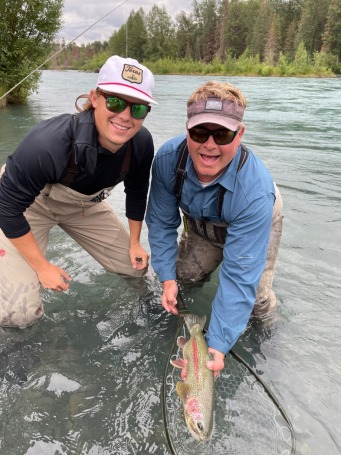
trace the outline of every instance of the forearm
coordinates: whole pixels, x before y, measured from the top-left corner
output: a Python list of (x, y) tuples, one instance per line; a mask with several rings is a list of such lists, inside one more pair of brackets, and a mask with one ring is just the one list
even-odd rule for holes
[(18, 238), (9, 239), (9, 240), (23, 257), (24, 257), (31, 267), (39, 274), (43, 269), (47, 267), (48, 261), (45, 257), (43, 253), (37, 243), (31, 231), (26, 234)]
[(23, 236), (18, 238), (10, 239), (9, 240), (35, 271), (42, 286), (45, 288), (58, 291), (64, 291), (68, 289), (71, 278), (63, 269), (50, 263), (45, 257), (37, 243), (31, 231)]
[(140, 239), (142, 227), (142, 221), (137, 221), (130, 219), (128, 219), (129, 229), (130, 233), (130, 247), (132, 247), (135, 245), (140, 244)]

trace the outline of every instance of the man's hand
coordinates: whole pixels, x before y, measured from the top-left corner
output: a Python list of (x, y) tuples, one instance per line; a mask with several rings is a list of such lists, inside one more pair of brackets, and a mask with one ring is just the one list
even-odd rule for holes
[(214, 371), (214, 378), (216, 378), (220, 372), (224, 367), (224, 359), (225, 355), (221, 352), (210, 347), (208, 347), (208, 351), (211, 355), (211, 360), (207, 362), (207, 368)]
[(175, 315), (178, 315), (178, 311), (176, 307), (177, 303), (178, 288), (177, 284), (175, 280), (169, 280), (163, 282), (163, 286), (162, 305), (164, 309), (168, 312), (170, 312)]
[(131, 263), (133, 268), (137, 270), (143, 270), (147, 268), (148, 266), (150, 255), (141, 247), (140, 243), (136, 243), (133, 245), (131, 245), (129, 251)]
[(44, 288), (53, 290), (61, 292), (62, 291), (66, 291), (69, 287), (69, 282), (71, 278), (63, 269), (48, 262), (43, 269), (37, 271), (38, 278), (41, 284)]
[[(216, 379), (220, 372), (224, 367), (224, 354), (212, 348), (208, 347), (208, 351), (212, 359), (212, 360), (208, 361), (207, 364), (207, 368), (214, 371), (214, 378)], [(183, 359), (182, 358), (182, 363), (181, 378), (184, 382), (186, 379), (187, 373), (186, 366), (187, 364), (187, 360)]]

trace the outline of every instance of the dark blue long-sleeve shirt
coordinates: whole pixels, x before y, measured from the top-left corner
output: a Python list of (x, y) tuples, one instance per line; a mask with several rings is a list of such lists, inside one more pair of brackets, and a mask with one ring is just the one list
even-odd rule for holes
[[(69, 187), (80, 193), (90, 195), (116, 184), (127, 149), (127, 142), (116, 153), (112, 153), (100, 145), (92, 111), (85, 111), (77, 115), (75, 120), (71, 114), (64, 114), (41, 122), (32, 129), (18, 146), (14, 153), (8, 157), (6, 164), (6, 170), (0, 181), (0, 227), (8, 238), (15, 238), (20, 237), (28, 233), (30, 228), (23, 214), (46, 184), (53, 184), (60, 183), (65, 175), (67, 170), (71, 150), (74, 143), (79, 172)], [(150, 169), (154, 153), (154, 147), (151, 133), (143, 126), (133, 139), (132, 157), (130, 167), (124, 181), (126, 197), (126, 216), (130, 219), (140, 221), (144, 219), (149, 183)]]

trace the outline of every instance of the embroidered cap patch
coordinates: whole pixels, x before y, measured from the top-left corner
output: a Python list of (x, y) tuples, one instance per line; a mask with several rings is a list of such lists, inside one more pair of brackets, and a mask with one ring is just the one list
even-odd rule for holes
[(213, 110), (222, 111), (223, 109), (223, 103), (221, 100), (217, 99), (209, 99), (206, 101), (205, 110)]
[(125, 80), (131, 82), (129, 83), (134, 83), (141, 84), (143, 80), (143, 70), (133, 65), (128, 64), (124, 64), (124, 66), (122, 74), (122, 78)]

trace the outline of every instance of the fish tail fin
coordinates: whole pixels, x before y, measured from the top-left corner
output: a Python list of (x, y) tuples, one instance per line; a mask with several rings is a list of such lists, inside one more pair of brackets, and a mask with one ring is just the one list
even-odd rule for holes
[(191, 331), (194, 325), (198, 324), (201, 328), (203, 331), (206, 320), (206, 315), (200, 316), (193, 314), (189, 314), (191, 313), (184, 315), (184, 320), (189, 331), (191, 334)]

